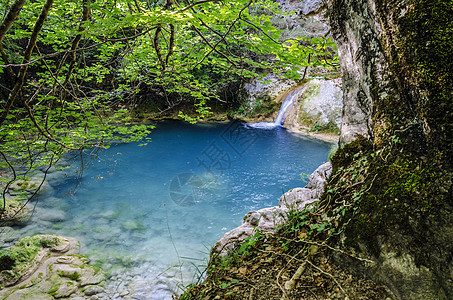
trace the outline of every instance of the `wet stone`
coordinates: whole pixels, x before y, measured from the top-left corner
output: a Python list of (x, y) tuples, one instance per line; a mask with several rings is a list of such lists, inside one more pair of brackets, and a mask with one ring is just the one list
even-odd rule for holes
[(90, 296), (102, 293), (105, 290), (102, 287), (98, 286), (88, 286), (84, 293), (86, 296)]

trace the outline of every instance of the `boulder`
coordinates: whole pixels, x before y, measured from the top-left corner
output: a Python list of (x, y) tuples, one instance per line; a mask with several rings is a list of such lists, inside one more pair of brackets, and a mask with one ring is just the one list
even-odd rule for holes
[(106, 275), (99, 267), (88, 265), (89, 259), (77, 253), (79, 249), (79, 244), (74, 238), (67, 238), (51, 235), (39, 235), (24, 238), (11, 248), (0, 252), (0, 280), (1, 286), (0, 299), (49, 299), (83, 297), (88, 290), (94, 294), (103, 292), (102, 287), (96, 286), (106, 280)]
[(324, 80), (318, 79), (313, 79), (306, 84), (303, 91), (300, 93), (293, 109), (287, 118), (285, 125), (288, 129), (298, 131), (298, 130), (321, 131), (340, 132), (342, 117), (343, 103), (341, 87), (341, 79)]
[(35, 212), (34, 216), (40, 220), (54, 223), (55, 222), (61, 222), (66, 220), (66, 214), (63, 210), (37, 207), (36, 209), (35, 207)]

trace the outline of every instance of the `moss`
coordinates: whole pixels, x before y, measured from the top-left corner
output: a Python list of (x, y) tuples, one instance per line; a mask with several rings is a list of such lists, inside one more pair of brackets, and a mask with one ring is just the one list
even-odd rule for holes
[(59, 282), (54, 282), (51, 287), (47, 293), (48, 294), (52, 296), (55, 295), (58, 291), (61, 285), (61, 283)]
[[(385, 105), (390, 108), (387, 115), (393, 116), (393, 120), (404, 119), (411, 111), (423, 124), (420, 134), (426, 136), (427, 149), (433, 156), (437, 156), (451, 167), (450, 157), (453, 153), (453, 122), (451, 105), (453, 97), (452, 85), (453, 87), (453, 59), (453, 8), (451, 1), (441, 0), (409, 0), (399, 11), (395, 11), (394, 15), (399, 17), (392, 20), (397, 30), (390, 30), (382, 44), (387, 46), (385, 50), (391, 64), (392, 70), (397, 77), (395, 85), (407, 104), (402, 105), (401, 101), (388, 101)], [(388, 11), (395, 5), (394, 1), (382, 0), (378, 2), (377, 8), (382, 15), (389, 15)], [(390, 21), (383, 26), (391, 26)]]
[(88, 266), (94, 270), (94, 275), (96, 275), (101, 272), (103, 271), (101, 266), (97, 265), (90, 265)]
[(303, 126), (307, 128), (312, 128), (315, 122), (302, 110), (299, 110), (298, 115), (298, 123)]
[(395, 229), (399, 236), (405, 236), (410, 238), (393, 240), (394, 246), (411, 249), (418, 264), (429, 264), (426, 260), (435, 245), (436, 241), (430, 240), (428, 232), (432, 229), (425, 226), (430, 223), (443, 222), (435, 219), (445, 207), (453, 203), (448, 192), (442, 192), (442, 187), (451, 185), (451, 174), (442, 170), (434, 161), (428, 161), (400, 150), (399, 145), (375, 151), (368, 140), (361, 138), (337, 151), (332, 160), (334, 171), (322, 200), (331, 204), (331, 217), (339, 219), (347, 235), (347, 245), (357, 247), (357, 239), (364, 241), (374, 256), (379, 257), (379, 242), (377, 236), (391, 236), (395, 234)]
[(309, 82), (308, 86), (305, 92), (304, 93), (304, 98), (303, 96), (304, 101), (308, 99), (312, 98), (318, 95), (319, 95), (321, 86), (318, 82), (312, 82), (314, 81), (310, 82)]
[(334, 173), (340, 169), (340, 168), (348, 166), (356, 159), (358, 155), (362, 155), (371, 151), (372, 151), (372, 145), (370, 141), (361, 135), (352, 142), (337, 150), (335, 154), (332, 158), (332, 165)]
[(12, 247), (8, 249), (0, 251), (0, 281), (5, 281), (7, 282), (17, 280), (31, 267), (34, 259), (42, 247), (48, 248), (57, 245), (60, 241), (57, 236), (43, 235), (38, 235), (31, 237), (24, 237)]
[[(14, 215), (18, 208), (22, 207), (23, 203), (28, 200), (29, 197), (27, 192), (22, 192), (10, 197), (6, 197), (6, 212), (3, 214), (10, 215)], [(3, 209), (3, 201), (0, 201), (0, 209)], [(2, 195), (0, 192), (0, 197), (2, 197)]]
[(75, 273), (70, 274), (69, 277), (71, 280), (75, 281), (79, 281), (80, 279), (80, 274), (77, 272), (73, 272)]
[(274, 101), (272, 101), (269, 95), (263, 95), (265, 96), (258, 97), (251, 107), (247, 106), (250, 104), (246, 103), (242, 104), (236, 111), (231, 114), (236, 117), (239, 116), (247, 118), (268, 117), (272, 115), (277, 109), (277, 103)]
[(319, 124), (317, 121), (312, 127), (310, 131), (313, 132), (321, 132), (326, 133), (339, 134), (340, 132), (340, 131), (336, 124), (329, 122), (326, 124)]

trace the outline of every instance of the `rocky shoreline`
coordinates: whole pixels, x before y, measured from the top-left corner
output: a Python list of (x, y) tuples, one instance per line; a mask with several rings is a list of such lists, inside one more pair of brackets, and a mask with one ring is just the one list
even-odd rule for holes
[(245, 215), (243, 223), (238, 227), (226, 233), (222, 237), (213, 247), (211, 251), (213, 255), (225, 256), (236, 246), (244, 241), (247, 237), (252, 236), (258, 231), (265, 233), (273, 233), (275, 228), (285, 222), (287, 214), (290, 210), (302, 210), (307, 207), (313, 202), (318, 201), (324, 189), (326, 182), (332, 171), (332, 166), (330, 161), (318, 167), (310, 176), (308, 184), (303, 188), (296, 188), (292, 189), (280, 197), (278, 206), (263, 208), (259, 210), (250, 212)]

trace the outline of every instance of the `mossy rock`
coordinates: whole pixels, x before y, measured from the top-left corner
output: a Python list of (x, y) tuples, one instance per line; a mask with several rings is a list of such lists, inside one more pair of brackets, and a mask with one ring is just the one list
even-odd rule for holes
[[(80, 296), (84, 296), (83, 291), (86, 286), (94, 286), (103, 283), (107, 277), (99, 266), (86, 265), (90, 261), (87, 257), (74, 253), (78, 251), (78, 242), (74, 239), (61, 237), (50, 235), (40, 235), (21, 239), (15, 246), (1, 252), (2, 282), (3, 287), (0, 290), (0, 299), (53, 299)], [(103, 288), (97, 288), (96, 292), (102, 292)]]
[(6, 286), (12, 285), (16, 282), (30, 270), (40, 263), (34, 258), (37, 258), (39, 252), (43, 249), (56, 249), (66, 242), (59, 237), (51, 235), (38, 235), (31, 237), (24, 237), (15, 245), (9, 249), (0, 251), (0, 284)]

